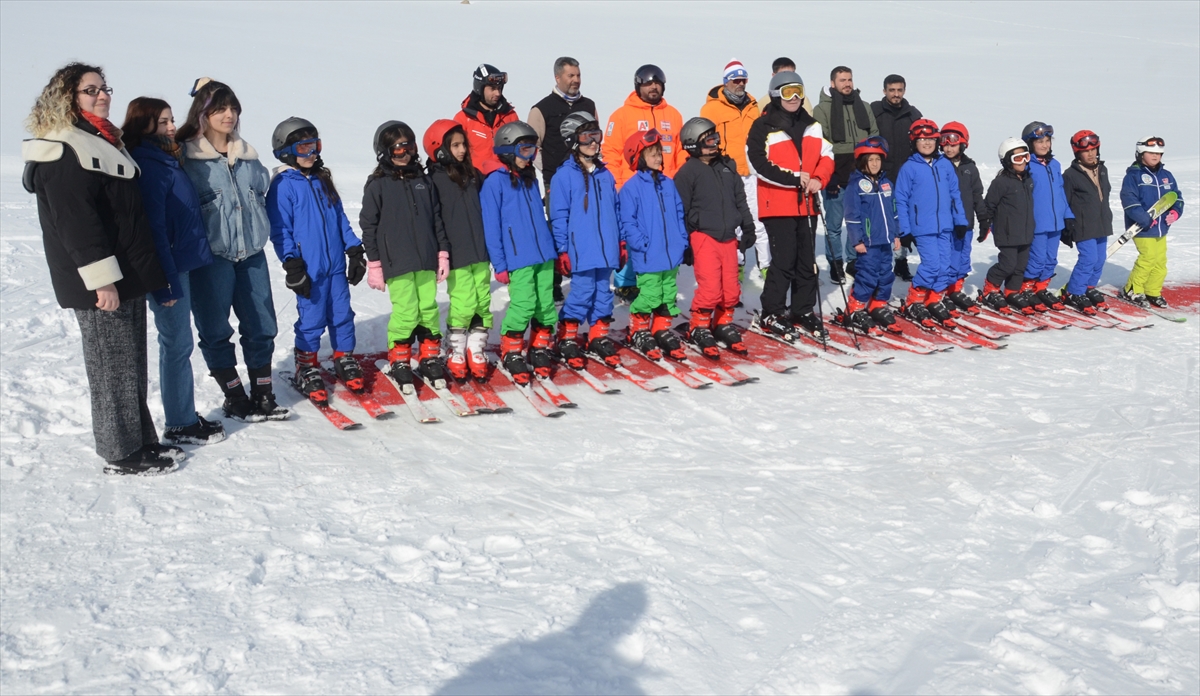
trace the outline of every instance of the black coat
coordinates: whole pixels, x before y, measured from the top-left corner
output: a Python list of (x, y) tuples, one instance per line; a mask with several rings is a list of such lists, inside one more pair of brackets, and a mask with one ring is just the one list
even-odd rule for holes
[(365, 185), (360, 220), (364, 248), (368, 259), (381, 261), (385, 279), (420, 271), (437, 271), (438, 252), (450, 250), (442, 219), (440, 201), (434, 184), (428, 176), (422, 175), (410, 179), (371, 175)]
[[(1098, 162), (1098, 170), (1100, 185), (1099, 189), (1079, 162), (1075, 160), (1063, 173), (1063, 182), (1068, 204), (1075, 216), (1070, 236), (1074, 242), (1107, 237), (1113, 235), (1113, 214), (1110, 204), (1111, 187), (1107, 169), (1103, 162)], [(1069, 218), (1066, 223), (1071, 227), (1072, 223)]]
[(983, 208), (984, 196), (984, 188), (977, 165), (971, 158), (962, 154), (956, 169), (964, 214), (969, 226), (973, 226)]
[(908, 136), (908, 132), (913, 122), (923, 117), (920, 111), (904, 98), (898, 107), (893, 106), (885, 100), (873, 102), (871, 106), (880, 135), (885, 138), (889, 146), (889, 153), (884, 163), (884, 170), (891, 181), (896, 182), (901, 167), (914, 151)]
[(438, 163), (432, 162), (428, 166), (429, 175), (436, 187), (441, 207), (441, 218), (449, 245), (451, 269), (459, 269), (476, 263), (489, 261), (484, 232), (479, 192), (484, 176), (476, 170), (474, 179), (470, 180), (464, 189), (451, 179), (446, 169)]
[(554, 90), (550, 94), (533, 106), (541, 112), (545, 126), (545, 136), (540, 143), (543, 182), (547, 191), (550, 187), (550, 183), (556, 170), (565, 160), (570, 152), (567, 147), (565, 139), (561, 137), (560, 126), (566, 116), (577, 111), (583, 111), (597, 115), (595, 103), (591, 99), (582, 96), (573, 103), (569, 103)]
[(720, 155), (707, 165), (696, 157), (689, 158), (676, 174), (674, 181), (684, 207), (684, 219), (688, 231), (700, 231), (722, 242), (736, 238), (736, 228), (741, 227), (743, 231), (754, 231), (754, 221), (747, 204), (743, 181), (738, 173), (736, 163), (729, 157)]
[[(122, 150), (118, 151), (97, 135), (98, 131), (86, 121), (62, 136), (84, 144), (91, 152), (86, 155), (67, 142), (60, 141), (51, 134), (45, 138), (27, 141), (26, 188), (36, 196), (46, 256), (57, 301), (64, 309), (96, 309), (97, 293), (87, 288), (84, 273), (92, 280), (93, 287), (100, 287), (114, 281), (121, 301), (140, 300), (147, 293), (166, 287), (167, 281), (159, 261), (151, 228), (145, 213), (134, 161)], [(121, 276), (118, 281), (112, 264), (114, 260)]]
[(1014, 172), (1006, 168), (998, 173), (989, 187), (979, 214), (981, 228), (991, 224), (994, 242), (997, 247), (1031, 245), (1035, 228), (1033, 202), (1033, 181), (1027, 170), (1020, 179)]

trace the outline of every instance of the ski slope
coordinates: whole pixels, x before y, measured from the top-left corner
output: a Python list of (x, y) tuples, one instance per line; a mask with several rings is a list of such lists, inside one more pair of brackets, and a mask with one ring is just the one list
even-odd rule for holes
[[(33, 198), (20, 187), (21, 120), (52, 70), (70, 58), (104, 64), (119, 114), (137, 94), (165, 95), (182, 115), (188, 85), (202, 73), (232, 83), (245, 107), (245, 137), (264, 153), (274, 123), (294, 112), (318, 122), (339, 186), (353, 192), (372, 164), (367, 144), (378, 121), (399, 116), (418, 129), (454, 111), (483, 59), (511, 72), (508, 94), (522, 114), (550, 88), (550, 62), (563, 52), (581, 59), (585, 91), (606, 114), (625, 97), (633, 68), (650, 60), (667, 70), (667, 99), (691, 117), (731, 56), (747, 63), (751, 93), (761, 94), (772, 58), (791, 54), (813, 91), (833, 64), (848, 63), (872, 100), (887, 72), (907, 76), (911, 101), (933, 119), (966, 122), (986, 182), (995, 174), (994, 144), (1037, 117), (1067, 135), (1084, 126), (1100, 132), (1115, 186), (1139, 136), (1162, 134), (1189, 208), (1170, 234), (1170, 282), (1200, 283), (1200, 151), (1194, 117), (1200, 107), (1200, 3), (1172, 4), (1166, 27), (1146, 27), (1138, 6), (1026, 4), (901, 4), (649, 3), (447, 4), (0, 5), (0, 689), (7, 693), (79, 692), (528, 693), (1197, 693), (1200, 675), (1200, 315), (1136, 332), (1073, 329), (1014, 335), (1005, 350), (898, 356), (894, 363), (853, 371), (809, 360), (788, 376), (756, 371), (757, 384), (650, 394), (629, 385), (617, 396), (568, 387), (580, 408), (546, 420), (512, 396), (513, 413), (417, 425), (406, 415), (340, 433), (281, 384), (276, 393), (296, 416), (288, 422), (247, 425), (227, 421), (228, 441), (191, 452), (181, 471), (159, 478), (104, 477), (92, 448), (90, 411), (76, 319), (53, 301)], [(384, 349), (388, 302), (363, 284), (353, 289), (360, 352)], [(275, 366), (289, 368), (295, 301), (272, 269), (279, 324)], [(815, 27), (846, 25), (886, 27), (877, 44), (855, 45)], [(576, 7), (587, 37), (544, 31), (546, 16)], [(221, 396), (196, 355), (198, 409), (217, 415)], [(1151, 66), (1174, 97), (1148, 106), (1139, 96)], [(1121, 284), (1135, 258), (1131, 248), (1112, 258), (1102, 282)], [(289, 51), (277, 37), (282, 22), (318, 48)], [(974, 248), (975, 287), (995, 255), (990, 242)], [(30, 25), (69, 12), (74, 19), (53, 35)], [(638, 21), (659, 27), (653, 50), (639, 48)], [(734, 19), (745, 38), (713, 43)], [(842, 305), (839, 289), (826, 284), (824, 309)], [(1075, 262), (1074, 250), (1061, 249), (1060, 281)], [(133, 36), (129, 41), (83, 41), (104, 32)], [(760, 287), (751, 277), (744, 300), (755, 308)], [(944, 43), (929, 40), (949, 23), (960, 22)], [(153, 379), (150, 406), (161, 426), (161, 406)], [(463, 44), (447, 46), (443, 31), (463, 31)], [(347, 213), (357, 221), (357, 195), (347, 195)], [(505, 308), (506, 290), (497, 285), (494, 309)], [(237, 49), (213, 52), (214, 35)], [(158, 374), (153, 326), (150, 374)], [(690, 269), (679, 282), (690, 302)]]

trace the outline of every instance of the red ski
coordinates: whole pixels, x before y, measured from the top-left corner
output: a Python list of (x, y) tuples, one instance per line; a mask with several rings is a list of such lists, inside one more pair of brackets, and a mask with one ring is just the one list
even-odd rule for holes
[(361, 424), (356, 422), (332, 406), (328, 400), (318, 401), (303, 393), (294, 380), (295, 374), (289, 371), (281, 371), (279, 374), (292, 388), (305, 397), (306, 401), (311, 404), (332, 424), (340, 430), (347, 430), (361, 428)]

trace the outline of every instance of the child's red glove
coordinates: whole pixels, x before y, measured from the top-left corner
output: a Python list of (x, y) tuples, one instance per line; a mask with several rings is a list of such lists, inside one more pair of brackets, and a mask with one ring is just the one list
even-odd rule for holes
[(497, 271), (495, 275), (496, 280), (501, 283), (507, 285), (509, 282), (509, 273), (506, 271)]
[(561, 276), (570, 276), (571, 272), (571, 265), (569, 255), (566, 251), (559, 254), (555, 262), (555, 269)]
[(628, 261), (628, 255), (627, 246), (625, 241), (621, 241), (619, 245), (619, 259), (620, 267), (623, 268), (625, 267)]

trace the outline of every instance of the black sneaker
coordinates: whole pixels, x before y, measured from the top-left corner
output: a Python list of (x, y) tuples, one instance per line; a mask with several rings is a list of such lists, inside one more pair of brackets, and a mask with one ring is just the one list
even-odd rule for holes
[(184, 427), (167, 428), (164, 432), (163, 440), (173, 444), (207, 445), (219, 442), (227, 437), (222, 423), (206, 420), (197, 413), (197, 422), (192, 425)]
[(774, 313), (759, 318), (757, 323), (760, 328), (769, 333), (780, 337), (789, 342), (794, 342), (798, 338), (796, 328), (790, 316), (785, 313)]
[(797, 316), (792, 315), (792, 323), (797, 327), (819, 340), (824, 341), (828, 339), (828, 332), (823, 325), (823, 321), (812, 312)]
[(894, 273), (896, 277), (906, 282), (910, 282), (913, 280), (913, 276), (909, 268), (907, 258), (902, 258), (895, 261), (894, 268)]
[(1145, 295), (1145, 298), (1148, 303), (1156, 308), (1165, 309), (1169, 306), (1165, 299), (1161, 296)]
[(181, 448), (154, 444), (144, 446), (133, 454), (119, 460), (108, 461), (104, 468), (104, 473), (115, 475), (158, 475), (167, 473), (176, 469), (179, 462), (186, 456)]
[(841, 285), (845, 283), (846, 275), (844, 270), (843, 261), (839, 260), (831, 261), (829, 273), (831, 282), (835, 284)]

